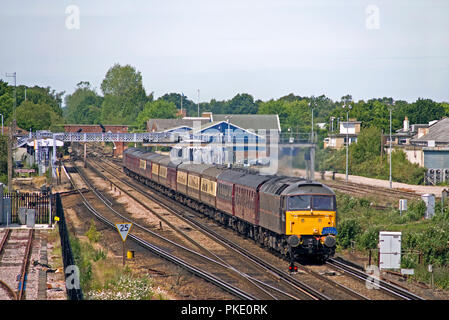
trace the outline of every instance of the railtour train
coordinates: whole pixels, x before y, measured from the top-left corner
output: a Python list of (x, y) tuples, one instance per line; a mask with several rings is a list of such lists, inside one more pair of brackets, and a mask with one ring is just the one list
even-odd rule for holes
[(295, 177), (271, 175), (263, 175), (247, 170), (216, 165), (187, 163), (179, 161), (171, 161), (170, 157), (136, 148), (128, 148), (123, 155), (123, 167), (126, 174), (177, 201), (192, 208), (247, 237), (253, 239), (256, 243), (275, 251), (291, 261), (304, 257), (311, 257), (323, 261), (333, 256), (335, 252), (337, 231), (336, 227), (337, 211), (335, 193), (324, 184)]

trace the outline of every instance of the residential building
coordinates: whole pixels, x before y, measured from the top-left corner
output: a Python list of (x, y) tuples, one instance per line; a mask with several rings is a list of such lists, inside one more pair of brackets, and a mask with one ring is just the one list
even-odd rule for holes
[(147, 123), (147, 129), (151, 132), (175, 132), (179, 133), (179, 143), (172, 148), (171, 154), (186, 161), (196, 161), (221, 164), (226, 162), (246, 164), (254, 164), (269, 156), (269, 152), (270, 134), (280, 135), (281, 129), (278, 115), (267, 115), (253, 114), (249, 115), (241, 114), (213, 114), (209, 112), (202, 114), (202, 117), (196, 118), (185, 117), (180, 119), (149, 119)]
[[(428, 184), (435, 184), (440, 182), (449, 181), (449, 118), (444, 118), (440, 120), (436, 120), (432, 121), (427, 124), (417, 124), (409, 126), (407, 117), (405, 118), (403, 127), (392, 136), (392, 149), (395, 150), (399, 149), (405, 152), (409, 161), (427, 169), (426, 178)], [(384, 145), (387, 155), (390, 151), (389, 144), (389, 137), (385, 134), (385, 143)]]
[(356, 121), (356, 119), (349, 119), (349, 121), (340, 121), (339, 133), (335, 134), (331, 134), (326, 138), (324, 140), (324, 148), (330, 148), (338, 150), (346, 146), (348, 140), (349, 145), (357, 142), (357, 138), (360, 132), (361, 121)]

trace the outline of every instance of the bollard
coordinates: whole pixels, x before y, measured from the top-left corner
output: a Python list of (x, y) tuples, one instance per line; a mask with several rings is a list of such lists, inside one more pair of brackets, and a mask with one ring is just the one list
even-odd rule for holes
[(35, 216), (36, 212), (35, 209), (28, 209), (27, 212), (26, 223), (28, 228), (34, 228), (35, 226)]
[(134, 258), (134, 251), (130, 250), (128, 250), (127, 253), (127, 259), (130, 260)]
[(26, 223), (26, 221), (27, 209), (28, 211), (27, 207), (20, 207), (19, 210), (19, 214), (18, 216), (19, 220), (19, 224), (25, 225)]

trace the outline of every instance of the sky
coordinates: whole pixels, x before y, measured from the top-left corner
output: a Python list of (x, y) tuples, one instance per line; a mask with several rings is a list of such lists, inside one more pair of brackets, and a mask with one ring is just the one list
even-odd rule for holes
[(349, 93), (355, 101), (387, 96), (412, 102), (421, 97), (441, 101), (449, 101), (449, 1), (443, 0), (271, 0), (170, 0), (122, 1), (110, 0), (82, 1), (46, 0), (12, 1), (0, 0), (0, 79), (13, 83), (6, 73), (17, 72), (17, 85), (42, 86), (72, 94), (80, 81), (89, 81), (101, 95), (100, 85), (108, 69), (116, 63), (133, 66), (141, 73), (146, 92), (158, 97), (171, 92), (181, 92), (194, 101), (203, 101), (230, 99), (238, 93), (250, 93), (255, 99), (270, 100), (292, 93), (300, 96), (323, 95), (336, 100)]

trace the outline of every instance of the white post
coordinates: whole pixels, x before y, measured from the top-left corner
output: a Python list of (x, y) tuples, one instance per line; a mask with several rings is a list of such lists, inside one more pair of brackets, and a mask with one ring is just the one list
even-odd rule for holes
[(52, 165), (53, 177), (56, 178), (57, 178), (55, 164), (56, 166), (56, 142), (55, 135), (53, 132), (53, 156)]
[(348, 182), (348, 154), (349, 138), (348, 134), (349, 124), (349, 109), (347, 112), (347, 122), (346, 126), (347, 130), (346, 137), (346, 182)]
[(392, 111), (390, 107), (390, 133), (389, 131), (390, 139), (389, 144), (390, 148), (389, 161), (389, 187), (392, 188)]

